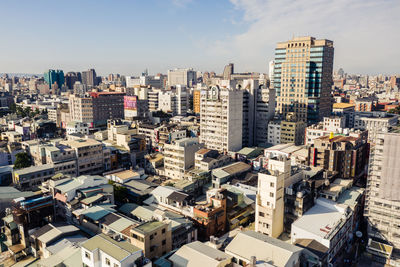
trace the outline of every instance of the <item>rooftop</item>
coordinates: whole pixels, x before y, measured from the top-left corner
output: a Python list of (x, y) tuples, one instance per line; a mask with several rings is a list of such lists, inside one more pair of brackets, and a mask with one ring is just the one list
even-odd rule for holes
[(268, 236), (254, 231), (245, 231), (243, 232), (239, 232), (236, 236), (228, 245), (225, 250), (229, 254), (231, 253), (240, 257), (250, 260), (252, 256), (256, 257), (257, 261), (263, 261), (266, 263), (271, 263), (275, 266), (288, 266), (289, 261), (294, 254), (299, 253), (303, 249), (296, 246), (280, 240)]
[(298, 228), (318, 236), (325, 239), (329, 239), (329, 234), (336, 230), (336, 228), (343, 219), (346, 219), (345, 210), (339, 207), (335, 202), (322, 198), (318, 198), (314, 206), (304, 214), (292, 224), (292, 228)]
[(50, 164), (46, 164), (37, 166), (33, 166), (17, 170), (14, 171), (15, 174), (22, 175), (29, 174), (35, 172), (45, 171), (54, 168), (54, 166), (51, 162)]
[(111, 238), (103, 234), (99, 234), (90, 239), (82, 244), (82, 247), (90, 251), (93, 251), (97, 249), (101, 250), (115, 259), (119, 261), (123, 260), (127, 257), (140, 250), (140, 249), (134, 246), (126, 241), (118, 241)]
[(221, 262), (228, 261), (233, 257), (217, 249), (211, 247), (205, 244), (198, 241), (193, 242), (183, 246), (179, 249), (168, 259), (172, 261), (174, 266), (188, 266), (186, 267), (208, 266), (206, 267), (221, 266)]
[(334, 103), (333, 105), (333, 109), (342, 109), (351, 107), (355, 107), (355, 105), (354, 104), (344, 103)]
[(157, 229), (165, 225), (163, 222), (155, 221), (151, 221), (153, 222), (146, 222), (134, 228), (133, 227), (133, 231), (138, 231), (144, 234), (152, 232)]

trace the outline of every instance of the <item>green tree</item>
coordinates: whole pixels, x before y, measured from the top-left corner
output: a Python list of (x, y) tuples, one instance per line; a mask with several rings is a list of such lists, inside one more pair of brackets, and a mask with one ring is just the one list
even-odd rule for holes
[(9, 108), (12, 113), (16, 113), (17, 107), (15, 103), (13, 102), (10, 106), (10, 108)]
[(114, 195), (114, 196), (115, 201), (122, 203), (127, 203), (128, 201), (128, 197), (127, 199), (128, 194), (128, 190), (126, 187), (118, 185), (118, 184), (111, 180), (109, 180), (109, 184), (113, 185)]
[(29, 167), (33, 164), (32, 163), (30, 156), (26, 152), (16, 153), (16, 159), (14, 165), (14, 169), (20, 169), (24, 168)]
[(396, 106), (398, 107), (392, 109), (387, 112), (395, 114), (400, 114), (400, 106)]
[(32, 117), (32, 111), (31, 107), (26, 107), (24, 110), (25, 116), (28, 117)]

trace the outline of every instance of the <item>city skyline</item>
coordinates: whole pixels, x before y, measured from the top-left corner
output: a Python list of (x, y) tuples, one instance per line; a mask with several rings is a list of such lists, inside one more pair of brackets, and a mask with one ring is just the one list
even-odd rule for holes
[[(9, 73), (42, 73), (50, 69), (62, 69), (65, 73), (69, 71), (81, 71), (93, 68), (101, 75), (112, 73), (120, 73), (124, 75), (138, 74), (147, 67), (151, 73), (166, 73), (168, 69), (179, 67), (192, 67), (196, 70), (221, 72), (227, 63), (234, 62), (237, 72), (250, 71), (268, 73), (268, 61), (273, 59), (276, 42), (289, 40), (294, 36), (304, 36), (309, 35), (334, 41), (335, 45), (334, 69), (343, 68), (347, 73), (368, 74), (396, 74), (400, 68), (400, 63), (394, 59), (400, 58), (400, 52), (392, 47), (398, 37), (394, 34), (400, 26), (400, 22), (394, 15), (400, 11), (400, 3), (390, 0), (382, 2), (370, 1), (323, 1), (316, 3), (309, 1), (244, 1), (240, 0), (220, 1), (209, 8), (211, 2), (207, 1), (173, 0), (175, 1), (147, 1), (143, 3), (122, 1), (113, 2), (115, 9), (110, 9), (110, 4), (105, 1), (89, 1), (82, 3), (71, 1), (55, 4), (48, 1), (36, 2), (24, 1), (23, 5), (11, 2), (3, 3), (4, 14), (0, 19), (3, 25), (7, 25), (9, 35), (3, 42), (3, 47), (0, 51), (0, 72)], [(39, 29), (46, 29), (49, 34), (45, 34)]]

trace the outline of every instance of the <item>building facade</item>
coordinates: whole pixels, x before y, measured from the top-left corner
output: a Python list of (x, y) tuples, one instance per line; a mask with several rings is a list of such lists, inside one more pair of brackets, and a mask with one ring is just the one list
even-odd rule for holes
[(318, 122), (325, 116), (331, 115), (331, 87), (333, 83), (332, 77), (333, 69), (333, 57), (334, 53), (333, 42), (328, 40), (318, 40), (312, 37), (299, 37), (285, 42), (278, 43), (275, 52), (274, 77), (274, 82), (273, 82), (277, 97), (277, 111), (285, 116), (287, 113), (294, 112), (297, 119), (312, 124)]

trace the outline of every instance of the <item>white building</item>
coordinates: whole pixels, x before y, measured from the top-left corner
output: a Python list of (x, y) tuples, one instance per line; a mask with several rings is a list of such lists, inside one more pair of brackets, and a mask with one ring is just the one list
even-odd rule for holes
[(188, 94), (186, 88), (186, 86), (182, 85), (176, 85), (176, 90), (174, 91), (160, 91), (158, 97), (158, 110), (161, 110), (167, 113), (171, 113), (174, 115), (181, 115), (185, 116), (187, 112), (188, 106)]
[(185, 139), (176, 140), (171, 144), (164, 144), (164, 161), (165, 175), (173, 179), (183, 179), (185, 171), (195, 166), (195, 152), (202, 148), (203, 145), (198, 143), (198, 138), (183, 138)]
[(338, 254), (347, 243), (351, 231), (352, 221), (352, 212), (347, 205), (339, 204), (324, 198), (319, 198), (315, 201), (315, 205), (292, 224), (291, 231), (291, 243), (294, 244), (297, 239), (313, 239), (328, 248), (328, 261), (331, 262)]
[[(129, 267), (135, 265), (135, 261), (143, 257), (143, 251), (137, 247), (124, 240), (120, 241), (112, 238), (103, 234), (101, 234), (93, 237), (87, 241), (83, 243), (81, 248), (82, 258), (82, 262), (84, 266), (95, 267), (109, 266), (112, 267)], [(148, 263), (144, 266), (151, 266), (151, 261), (147, 261)]]
[(270, 121), (268, 124), (268, 143), (273, 145), (277, 145), (281, 143), (281, 122), (279, 121)]
[(193, 69), (189, 68), (190, 69), (180, 69), (168, 70), (168, 84), (169, 86), (180, 85), (184, 85), (190, 87), (191, 87), (196, 84), (197, 78), (196, 73)]
[(74, 122), (68, 122), (66, 129), (67, 135), (79, 133), (84, 135), (88, 135), (89, 133), (89, 127), (87, 123), (83, 122), (72, 121)]
[(356, 112), (354, 118), (354, 129), (368, 130), (368, 141), (372, 143), (376, 143), (378, 133), (383, 132), (389, 132), (390, 128), (397, 125), (398, 119), (398, 115), (394, 114), (390, 114), (385, 112)]
[(214, 149), (220, 151), (239, 151), (242, 147), (243, 107), (243, 91), (236, 89), (221, 89), (217, 86), (213, 86), (210, 90), (202, 90), (200, 97), (200, 142), (205, 144), (210, 149)]

